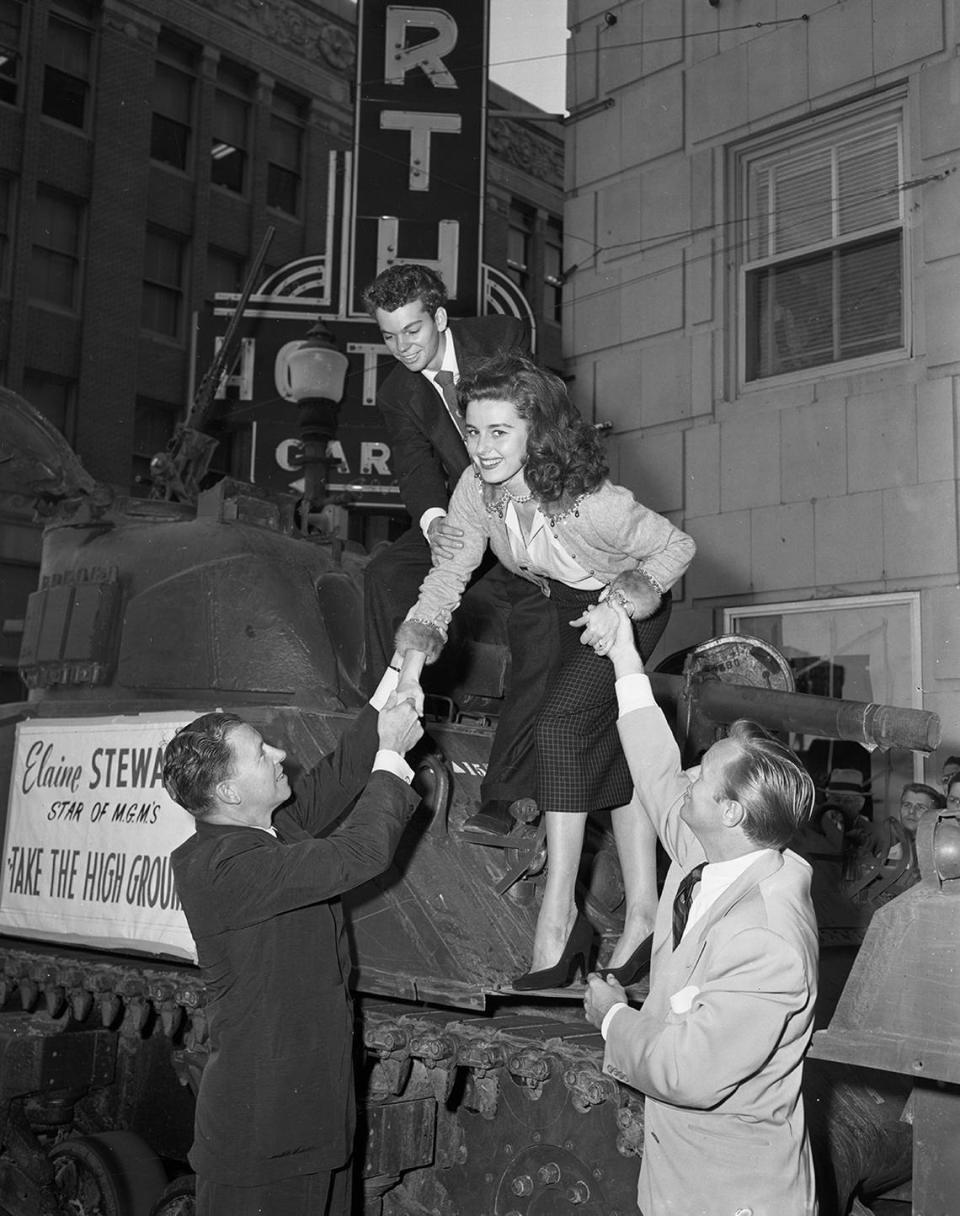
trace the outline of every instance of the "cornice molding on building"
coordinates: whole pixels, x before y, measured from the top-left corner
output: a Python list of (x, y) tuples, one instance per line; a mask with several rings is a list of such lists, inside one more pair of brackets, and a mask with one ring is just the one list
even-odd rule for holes
[(357, 46), (354, 32), (291, 0), (271, 0), (271, 4), (264, 4), (258, 0), (206, 0), (205, 7), (241, 23), (275, 44), (291, 49), (308, 59), (325, 64), (335, 72), (352, 72), (355, 66)]
[(145, 12), (133, 4), (125, 3), (121, 0), (102, 0), (101, 26), (114, 30), (143, 43), (151, 48), (155, 47), (161, 24), (154, 16)]
[(500, 118), (488, 124), (487, 133), (487, 143), (490, 154), (509, 165), (526, 173), (544, 183), (562, 190), (564, 178), (564, 144), (516, 121)]

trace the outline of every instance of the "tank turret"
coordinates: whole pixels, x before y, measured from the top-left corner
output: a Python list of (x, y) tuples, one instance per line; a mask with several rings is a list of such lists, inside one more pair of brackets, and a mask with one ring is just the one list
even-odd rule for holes
[[(0, 1151), (0, 1191), (12, 1216), (71, 1212), (91, 1187), (104, 1211), (171, 1216), (191, 1211), (185, 1155), (192, 1136), (192, 1097), (207, 1054), (204, 994), (165, 859), (193, 827), (161, 790), (157, 758), (176, 725), (214, 706), (238, 711), (305, 769), (331, 748), (360, 703), (363, 554), (298, 527), (293, 501), (229, 479), (197, 495), (195, 503), (121, 497), (92, 481), (59, 435), (24, 400), (2, 390), (0, 485), (32, 494), (45, 521), (40, 583), (27, 607), (20, 664), (25, 699), (0, 709), (0, 775), (8, 791), (0, 914), (0, 1107), (5, 1114)], [(466, 694), (432, 718), (417, 777), (423, 800), (390, 871), (347, 900), (363, 1046), (364, 1190), (367, 1216), (406, 1212), (530, 1214), (578, 1209), (598, 1215), (632, 1211), (643, 1128), (642, 1097), (601, 1073), (602, 1040), (582, 1018), (577, 992), (515, 995), (509, 977), (525, 969), (546, 859), (541, 829), (521, 815), (510, 838), (479, 838), (464, 827), (477, 805), (505, 663), (494, 661), (464, 676)], [(732, 718), (748, 714), (773, 726), (926, 751), (937, 745), (934, 715), (797, 695), (788, 666), (772, 647), (752, 639), (724, 638), (695, 649), (680, 675), (654, 674), (657, 697), (676, 712), (678, 734), (693, 759)], [(809, 1071), (811, 1118), (824, 1179), (823, 1212), (841, 1211), (857, 1185), (909, 1172), (910, 1128), (898, 1122), (906, 1094), (898, 1080), (866, 1082), (852, 1063), (823, 1063)], [(601, 822), (591, 830), (580, 894), (607, 951), (620, 931), (622, 888), (610, 835)], [(844, 971), (864, 932), (864, 912), (830, 888), (824, 931), (824, 971)]]

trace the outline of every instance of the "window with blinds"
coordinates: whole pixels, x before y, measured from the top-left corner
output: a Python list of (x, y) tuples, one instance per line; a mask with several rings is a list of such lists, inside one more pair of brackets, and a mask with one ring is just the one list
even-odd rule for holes
[(867, 116), (820, 133), (816, 139), (783, 143), (742, 159), (741, 197), (744, 208), (744, 246), (740, 280), (744, 380), (748, 382), (900, 350), (905, 344), (902, 125), (898, 110), (881, 118)]

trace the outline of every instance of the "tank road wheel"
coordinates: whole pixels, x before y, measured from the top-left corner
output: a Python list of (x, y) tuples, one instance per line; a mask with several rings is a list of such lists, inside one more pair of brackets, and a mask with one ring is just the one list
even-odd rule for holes
[(150, 1216), (195, 1216), (195, 1175), (187, 1174), (170, 1181), (157, 1198), (150, 1210)]
[(166, 1174), (158, 1157), (140, 1137), (129, 1131), (114, 1131), (66, 1139), (54, 1146), (50, 1153), (56, 1185), (63, 1210), (73, 1216), (149, 1216), (151, 1205), (166, 1184)]
[(585, 1164), (576, 1153), (560, 1146), (543, 1143), (536, 1146), (528, 1146), (513, 1159), (500, 1177), (496, 1192), (494, 1212), (520, 1216), (560, 1216), (567, 1212), (581, 1216), (608, 1216), (611, 1210), (607, 1196), (594, 1175), (602, 1172)]

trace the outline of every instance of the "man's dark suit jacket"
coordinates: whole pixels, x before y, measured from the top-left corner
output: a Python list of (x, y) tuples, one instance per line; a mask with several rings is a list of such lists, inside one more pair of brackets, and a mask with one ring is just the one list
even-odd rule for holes
[[(398, 479), (402, 497), (416, 529), (425, 510), (435, 507), (447, 509), (450, 493), (469, 462), (463, 440), (437, 391), (425, 376), (397, 364), (384, 381), (378, 394), (378, 404), (390, 438), (394, 471)], [(515, 317), (494, 315), (480, 318), (452, 319), (446, 336), (453, 337), (460, 375), (473, 370), (486, 358), (515, 349), (526, 353), (528, 345), (525, 326)]]
[[(377, 750), (376, 713), (367, 705), (338, 747), (297, 785), (294, 800), (275, 812), (273, 823), (279, 839), (260, 829), (198, 822), (196, 833), (172, 854), (176, 884), (198, 952), (206, 989), (211, 1051), (200, 1084), (190, 1164), (206, 1179), (238, 1186), (263, 1184), (340, 1167), (351, 1155), (355, 1117), (352, 1064), (353, 1015), (347, 985), (350, 963), (339, 896), (385, 870), (418, 798), (403, 781), (388, 772), (369, 773)], [(316, 838), (347, 806), (367, 782), (354, 810), (327, 837)]]

